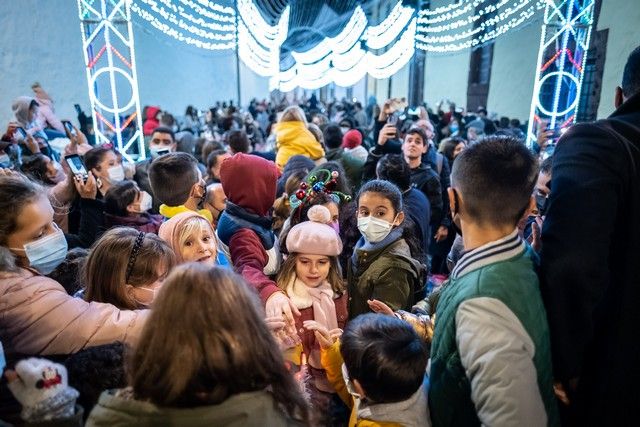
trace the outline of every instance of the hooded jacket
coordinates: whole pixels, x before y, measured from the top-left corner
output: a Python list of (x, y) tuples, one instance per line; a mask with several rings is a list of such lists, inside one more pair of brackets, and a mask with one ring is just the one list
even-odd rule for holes
[(279, 265), (278, 245), (271, 229), (271, 216), (268, 214), (274, 203), (278, 171), (274, 163), (259, 157), (240, 153), (222, 162), (220, 177), (224, 192), (227, 197), (227, 208), (221, 215), (218, 223), (217, 234), (220, 249), (227, 254), (235, 270), (256, 289), (264, 303), (273, 293), (281, 291), (268, 275), (276, 273)]
[(43, 98), (37, 97), (36, 100), (39, 105), (37, 120), (39, 127), (44, 128), (42, 129), (49, 127), (63, 133), (66, 133), (64, 126), (60, 120), (55, 114), (52, 100), (48, 98)]
[(285, 416), (278, 408), (271, 394), (265, 391), (250, 392), (233, 395), (220, 404), (190, 408), (161, 408), (149, 402), (141, 401), (120, 397), (112, 391), (105, 391), (101, 395), (97, 405), (90, 414), (86, 426), (93, 426), (182, 426), (222, 426), (235, 427), (246, 426), (251, 427), (268, 426), (279, 427), (299, 425)]
[(34, 355), (61, 354), (68, 354), (76, 352), (84, 348), (119, 341), (132, 345), (137, 341), (148, 314), (148, 310), (136, 311), (121, 310), (110, 304), (90, 302), (71, 297), (58, 282), (21, 267), (17, 272), (0, 272), (0, 338), (7, 353), (18, 353)]
[(146, 119), (143, 125), (143, 132), (144, 136), (148, 136), (152, 135), (153, 131), (160, 125), (159, 121), (156, 117), (157, 113), (161, 111), (160, 107), (154, 106), (148, 106), (146, 113)]
[(276, 164), (281, 171), (291, 156), (298, 154), (307, 156), (313, 160), (317, 160), (324, 157), (325, 153), (321, 145), (307, 128), (303, 122), (297, 121), (289, 121), (287, 122), (281, 122), (277, 124), (276, 133), (276, 146), (277, 150), (276, 159)]
[(37, 127), (36, 117), (29, 121), (29, 111), (31, 104), (35, 102), (37, 105), (37, 102), (34, 98), (26, 96), (20, 96), (15, 99), (12, 104), (12, 110), (14, 114), (16, 122), (17, 122), (26, 130), (24, 131), (34, 128), (34, 131), (41, 129)]

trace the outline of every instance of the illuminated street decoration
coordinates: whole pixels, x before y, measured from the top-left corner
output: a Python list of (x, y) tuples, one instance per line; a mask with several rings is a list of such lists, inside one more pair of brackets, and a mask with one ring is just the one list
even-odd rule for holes
[(124, 158), (130, 161), (145, 158), (140, 105), (139, 99), (133, 36), (131, 23), (130, 4), (129, 0), (78, 0), (78, 6), (91, 110), (97, 144), (113, 142)]
[(546, 0), (534, 90), (532, 99), (527, 137), (529, 145), (535, 141), (538, 125), (543, 121), (548, 123), (548, 128), (561, 131), (575, 122), (577, 114), (586, 58), (593, 21), (594, 0)]

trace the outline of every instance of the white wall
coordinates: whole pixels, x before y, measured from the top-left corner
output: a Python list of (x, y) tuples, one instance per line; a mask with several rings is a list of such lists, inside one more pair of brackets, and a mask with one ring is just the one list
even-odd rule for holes
[[(12, 119), (11, 101), (19, 95), (31, 95), (31, 84), (38, 80), (54, 99), (57, 113), (61, 117), (75, 118), (73, 103), (79, 103), (88, 111), (89, 101), (76, 0), (0, 0), (0, 125)], [(207, 108), (217, 100), (237, 99), (235, 51), (209, 52), (188, 46), (160, 33), (134, 13), (134, 34), (141, 105), (158, 105), (176, 115), (183, 115), (187, 105), (192, 104), (199, 108)], [(268, 93), (268, 81), (242, 66), (242, 99), (245, 104), (252, 97), (265, 97)]]
[(459, 106), (465, 106), (467, 98), (467, 89), (469, 69), (469, 49), (458, 52), (446, 54), (441, 54), (427, 53), (425, 63), (425, 75), (424, 98), (430, 107), (435, 108), (438, 102), (443, 99), (449, 99), (454, 102)]
[(609, 28), (607, 47), (607, 51), (604, 69), (600, 101), (598, 111), (598, 118), (605, 118), (614, 111), (614, 89), (621, 84), (623, 71), (628, 57), (632, 50), (640, 45), (640, 33), (639, 29), (640, 19), (640, 0), (603, 0), (602, 8), (599, 16), (598, 29)]
[(487, 104), (487, 108), (490, 113), (495, 113), (499, 116), (506, 116), (519, 119), (523, 122), (528, 119), (529, 115), (537, 64), (538, 47), (541, 34), (542, 15), (538, 15), (538, 19), (526, 27), (509, 33), (495, 40), (490, 82), (490, 89)]

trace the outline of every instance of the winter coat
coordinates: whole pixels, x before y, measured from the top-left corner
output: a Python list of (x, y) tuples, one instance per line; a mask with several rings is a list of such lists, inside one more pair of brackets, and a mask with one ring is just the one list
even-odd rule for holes
[(88, 302), (69, 296), (60, 284), (29, 269), (19, 268), (17, 272), (0, 272), (0, 338), (6, 353), (19, 353), (32, 355), (67, 354), (76, 352), (84, 348), (119, 341), (133, 345), (138, 339), (148, 314), (148, 310), (136, 311), (121, 310), (110, 304)]
[[(277, 285), (269, 276), (277, 273), (279, 254), (275, 237), (270, 230), (271, 219), (269, 212), (274, 203), (278, 172), (274, 163), (259, 157), (241, 153), (237, 153), (232, 157), (224, 161), (220, 172), (221, 182), (228, 202), (226, 211), (221, 214), (216, 231), (221, 250), (227, 252), (234, 269), (257, 291), (264, 303), (274, 292), (281, 292)], [(229, 214), (237, 208), (240, 216)]]
[(276, 164), (281, 171), (291, 157), (297, 154), (304, 155), (314, 160), (322, 158), (325, 154), (321, 144), (315, 138), (303, 122), (295, 121), (281, 122), (277, 124), (276, 133), (276, 146), (277, 150), (276, 157)]
[(159, 407), (149, 402), (140, 401), (118, 396), (114, 391), (105, 391), (101, 396), (98, 403), (89, 416), (86, 426), (93, 427), (107, 426), (111, 427), (124, 426), (182, 426), (186, 427), (197, 426), (260, 427), (264, 426), (275, 427), (300, 425), (287, 418), (285, 414), (279, 409), (272, 395), (266, 391), (247, 392), (233, 395), (220, 404), (190, 408), (165, 408)]
[(393, 310), (403, 310), (410, 311), (412, 306), (417, 300), (416, 295), (419, 295), (424, 284), (424, 268), (419, 262), (412, 258), (408, 244), (401, 236), (402, 230), (397, 228), (384, 240), (375, 245), (376, 249), (372, 250), (364, 250), (359, 242), (354, 251), (357, 262), (352, 259), (349, 263), (347, 277), (349, 300), (349, 318), (352, 319), (361, 314), (371, 312), (366, 300), (377, 299), (386, 303)]
[(338, 394), (351, 410), (348, 427), (426, 427), (431, 426), (427, 401), (427, 388), (425, 383), (408, 399), (402, 402), (373, 404), (358, 399), (358, 401), (348, 392), (342, 373), (343, 360), (340, 351), (340, 345), (339, 341), (328, 349), (322, 349), (321, 354), (322, 365), (327, 374), (327, 378)]
[(44, 129), (47, 128), (52, 128), (58, 131), (67, 134), (63, 124), (58, 117), (54, 114), (53, 102), (49, 99), (41, 98), (37, 97), (35, 98), (39, 105), (37, 118), (36, 119), (40, 128)]
[(105, 212), (105, 224), (106, 228), (118, 227), (122, 226), (131, 227), (141, 232), (157, 234), (160, 227), (163, 221), (163, 217), (160, 215), (155, 215), (144, 213), (138, 216), (118, 216), (107, 214)]
[(637, 327), (640, 322), (640, 264), (637, 259), (640, 251), (640, 102), (640, 93), (626, 100), (608, 119), (572, 126), (560, 139), (554, 152), (551, 187), (542, 234), (541, 271), (541, 286), (549, 321), (555, 379), (566, 382), (579, 377), (577, 388), (572, 394), (573, 422), (577, 425), (628, 425), (636, 419), (640, 393), (637, 382), (640, 376), (640, 344), (637, 338)]
[(360, 187), (361, 183), (363, 166), (364, 166), (364, 161), (362, 161), (350, 154), (342, 147), (327, 150), (326, 157), (327, 161), (338, 161), (343, 167), (354, 194), (355, 194)]
[(156, 117), (158, 112), (161, 111), (160, 107), (154, 106), (149, 106), (146, 111), (146, 119), (143, 125), (143, 132), (144, 136), (151, 136), (156, 128), (160, 126), (160, 122)]

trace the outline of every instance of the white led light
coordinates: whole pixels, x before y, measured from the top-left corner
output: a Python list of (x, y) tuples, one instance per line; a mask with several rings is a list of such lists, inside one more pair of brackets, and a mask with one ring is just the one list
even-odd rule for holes
[(367, 45), (371, 49), (378, 49), (386, 47), (390, 43), (406, 28), (414, 13), (414, 8), (403, 6), (401, 1), (398, 1), (386, 19), (378, 25), (368, 27), (363, 37)]

